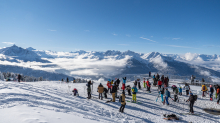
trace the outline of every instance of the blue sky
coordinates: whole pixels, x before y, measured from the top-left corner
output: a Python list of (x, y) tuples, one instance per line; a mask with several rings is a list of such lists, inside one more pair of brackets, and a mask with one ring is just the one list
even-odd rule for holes
[(5, 47), (10, 46), (14, 43), (22, 48), (31, 47), (41, 50), (66, 51), (84, 50), (89, 51), (95, 51), (118, 50), (122, 51), (131, 50), (137, 52), (146, 53), (154, 51), (165, 53), (183, 54), (188, 52), (204, 54), (219, 54), (220, 50), (220, 0), (132, 0), (51, 0), (0, 0), (0, 47)]

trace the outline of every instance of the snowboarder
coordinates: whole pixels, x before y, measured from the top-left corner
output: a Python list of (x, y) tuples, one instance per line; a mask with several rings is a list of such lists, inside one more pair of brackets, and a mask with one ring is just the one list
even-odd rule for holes
[(164, 102), (164, 96), (163, 98), (164, 92), (164, 88), (163, 85), (160, 89), (160, 91), (162, 103)]
[(116, 102), (115, 101), (117, 90), (117, 88), (113, 83), (112, 88), (111, 94), (112, 92), (112, 99), (113, 97), (112, 102)]
[(140, 81), (141, 83), (140, 79), (137, 79), (138, 87), (140, 90), (141, 88), (141, 86)]
[(194, 113), (193, 108), (194, 102), (196, 101), (195, 97), (192, 92), (190, 92), (190, 96), (188, 100), (185, 102), (188, 102), (189, 100), (190, 104), (190, 113), (194, 114), (192, 113)]
[(162, 85), (162, 80), (161, 82), (159, 78), (158, 81), (158, 91), (160, 89)]
[(210, 86), (210, 99), (212, 102), (213, 98), (213, 94), (214, 90), (211, 84)]
[(182, 95), (182, 87), (179, 87), (179, 95)]
[(73, 93), (75, 97), (78, 93), (78, 91), (75, 87), (72, 92), (73, 92)]
[(129, 84), (126, 88), (127, 92), (128, 90), (128, 95), (131, 96), (131, 88)]
[(143, 84), (144, 88), (146, 88), (145, 78), (142, 79), (144, 79)]
[(123, 91), (120, 97), (121, 106), (119, 110), (119, 112), (123, 113), (124, 111), (125, 106), (126, 104), (125, 97), (125, 93)]
[(169, 100), (170, 94), (170, 93), (166, 87), (165, 96), (165, 97), (167, 105), (169, 105), (168, 98)]
[(138, 91), (138, 90), (135, 85), (134, 87), (133, 85), (132, 90), (132, 101), (135, 102), (136, 102), (136, 94)]
[(126, 77), (123, 78), (122, 89), (124, 93), (125, 91), (124, 92), (126, 86), (126, 84), (125, 86), (126, 82)]
[(175, 103), (178, 99), (178, 94), (179, 92), (177, 87), (174, 92), (174, 101)]
[(102, 94), (104, 90), (104, 88), (102, 84), (100, 82), (100, 84), (97, 89), (99, 90), (97, 91), (99, 94), (99, 100), (101, 96), (101, 101), (103, 99)]
[(104, 96), (107, 100), (107, 97), (108, 89), (104, 88)]
[(150, 93), (151, 84), (147, 78), (147, 83), (146, 81), (147, 87), (147, 91), (149, 91)]
[(88, 97), (86, 98), (91, 99), (91, 87), (89, 86), (87, 87), (87, 91)]
[(111, 84), (109, 80), (107, 83), (108, 91), (109, 94), (111, 91)]
[(186, 82), (184, 87), (186, 91), (186, 95), (190, 95), (189, 94), (190, 87)]
[(202, 85), (201, 91), (203, 92), (202, 97), (205, 97), (205, 93), (207, 93), (207, 89), (208, 90), (206, 86), (204, 85)]
[(21, 75), (19, 73), (18, 75), (17, 79), (18, 77), (18, 81), (19, 83), (21, 79)]
[(219, 85), (216, 92), (217, 94), (217, 104), (219, 104), (220, 98), (220, 88)]

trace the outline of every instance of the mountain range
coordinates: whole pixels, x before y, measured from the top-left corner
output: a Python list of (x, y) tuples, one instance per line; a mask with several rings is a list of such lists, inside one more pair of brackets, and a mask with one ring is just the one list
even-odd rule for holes
[(137, 53), (129, 50), (124, 52), (119, 51), (109, 50), (105, 52), (87, 51), (82, 50), (74, 52), (63, 52), (47, 51), (37, 50), (31, 47), (25, 49), (14, 45), (13, 46), (0, 49), (0, 71), (7, 72), (23, 73), (32, 75), (36, 77), (40, 76), (44, 76), (52, 80), (60, 79), (67, 77), (80, 77), (98, 79), (102, 77), (106, 78), (113, 78), (121, 76), (132, 76), (140, 74), (144, 75), (151, 71), (153, 75), (154, 74), (158, 73), (171, 76), (188, 77), (188, 78), (192, 75), (198, 76), (196, 78), (201, 78), (220, 77), (220, 55), (207, 55), (203, 54), (187, 53), (182, 55), (176, 54), (163, 54), (158, 52), (142, 53)]

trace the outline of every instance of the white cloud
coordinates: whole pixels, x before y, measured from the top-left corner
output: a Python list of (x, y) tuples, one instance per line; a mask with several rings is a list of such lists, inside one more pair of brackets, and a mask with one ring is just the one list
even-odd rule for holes
[(113, 33), (111, 33), (115, 36), (117, 36), (119, 34)]
[(12, 45), (16, 43), (11, 42), (1, 42), (7, 44), (8, 45)]
[(131, 35), (127, 34), (126, 35), (127, 37), (131, 37)]
[(58, 30), (47, 29), (50, 31), (56, 31)]
[(146, 40), (153, 42), (157, 42), (150, 39), (142, 37), (139, 38)]
[(206, 76), (210, 76), (211, 75), (209, 71), (200, 71), (200, 74)]

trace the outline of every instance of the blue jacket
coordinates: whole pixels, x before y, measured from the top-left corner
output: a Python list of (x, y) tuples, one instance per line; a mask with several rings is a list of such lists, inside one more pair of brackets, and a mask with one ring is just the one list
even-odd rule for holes
[(182, 88), (179, 88), (179, 92), (182, 93)]
[(132, 93), (135, 94), (139, 91), (138, 90), (136, 87), (132, 87), (132, 90), (134, 89), (134, 93), (133, 90)]
[(167, 89), (165, 92), (165, 96), (168, 97), (170, 97), (170, 93)]
[(126, 84), (126, 79), (123, 78), (123, 84)]

